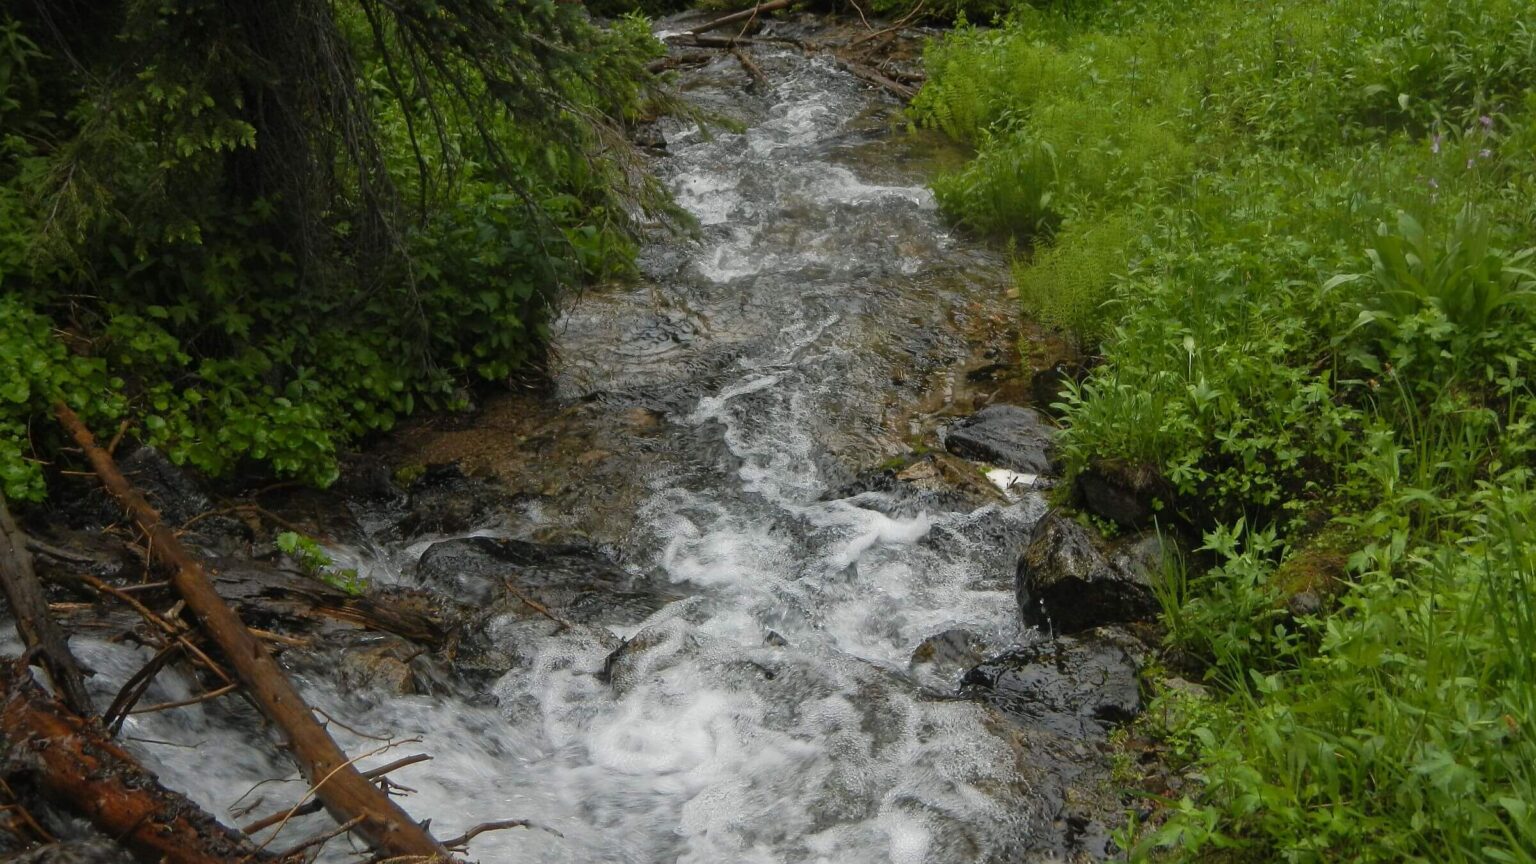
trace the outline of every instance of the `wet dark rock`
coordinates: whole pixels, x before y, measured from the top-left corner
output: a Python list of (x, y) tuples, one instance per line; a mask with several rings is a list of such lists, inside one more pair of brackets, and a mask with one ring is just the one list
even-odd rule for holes
[(1053, 406), (1064, 399), (1070, 384), (1079, 384), (1088, 377), (1088, 368), (1080, 364), (1065, 362), (1058, 362), (1049, 367), (1035, 372), (1031, 378), (1030, 385), (1031, 396), (1035, 407), (1040, 410), (1053, 415), (1059, 413)]
[(331, 488), (331, 492), (349, 500), (372, 503), (385, 502), (397, 502), (405, 498), (405, 494), (396, 483), (392, 470), (384, 461), (374, 458), (363, 458), (348, 466)]
[(363, 647), (343, 653), (337, 669), (342, 685), (355, 690), (374, 690), (395, 695), (410, 695), (422, 693), (424, 689), (411, 665), (411, 652), (401, 651), (403, 643), (387, 642), (379, 645)]
[(971, 631), (961, 628), (953, 628), (926, 638), (914, 649), (909, 660), (909, 667), (916, 678), (922, 683), (943, 686), (953, 687), (966, 671), (976, 666), (984, 660), (990, 648), (986, 640)]
[(40, 540), (40, 545), (32, 547), (35, 565), (40, 576), (48, 582), (66, 581), (69, 574), (87, 573), (100, 579), (111, 580), (121, 578), (142, 564), (121, 539), (107, 532), (63, 529), (53, 532)]
[(1150, 527), (1158, 510), (1157, 501), (1167, 502), (1171, 496), (1170, 490), (1153, 469), (1147, 466), (1128, 466), (1118, 463), (1103, 462), (1092, 465), (1077, 475), (1076, 491), (1082, 507), (1086, 511), (1123, 527), (1137, 529)]
[(442, 541), (429, 547), (418, 562), (417, 577), (421, 584), (460, 603), (481, 607), (509, 594), (508, 585), (571, 620), (585, 623), (599, 620), (637, 622), (671, 601), (672, 597), (658, 590), (649, 577), (630, 573), (595, 548), (573, 544), (541, 544), (520, 540), (485, 537), (473, 537)]
[(1127, 634), (1109, 627), (1075, 636), (1065, 636), (1015, 649), (977, 665), (962, 678), (961, 693), (997, 707), (1012, 719), (1024, 725), (1038, 725), (1065, 736), (1103, 738), (1114, 725), (1131, 720), (1141, 709), (1136, 641)]
[(974, 467), (946, 453), (908, 453), (878, 467), (863, 471), (834, 486), (821, 496), (823, 501), (857, 499), (859, 505), (895, 517), (909, 517), (921, 512), (970, 511), (989, 503), (1000, 503), (1005, 500), (999, 491), (976, 473)]
[[(168, 524), (179, 526), (193, 517), (212, 509), (211, 501), (200, 487), (197, 479), (187, 470), (177, 466), (157, 450), (146, 445), (124, 441), (114, 454), (119, 470), (161, 514)], [(66, 475), (54, 478), (49, 497), (50, 523), (78, 529), (97, 529), (121, 520), (122, 508), (101, 486), (94, 475)]]
[(401, 539), (433, 535), (465, 533), (498, 522), (498, 517), (509, 503), (507, 491), (491, 480), (467, 477), (456, 464), (429, 466), (407, 491), (406, 514), (396, 527), (396, 532)]
[(943, 435), (944, 446), (950, 452), (963, 458), (984, 462), (1022, 472), (1038, 474), (1052, 473), (1049, 451), (1054, 439), (1055, 429), (1037, 412), (1032, 409), (1009, 405), (992, 405), (948, 428)]
[(148, 500), (160, 513), (166, 522), (172, 525), (180, 525), (212, 509), (212, 502), (188, 471), (175, 465), (155, 448), (140, 444), (134, 447), (124, 455), (120, 454), (117, 460), (120, 471)]
[(1323, 600), (1316, 592), (1308, 590), (1296, 594), (1287, 599), (1286, 604), (1287, 612), (1295, 619), (1320, 615), (1323, 609)]
[(1150, 618), (1159, 610), (1151, 579), (1161, 562), (1162, 544), (1155, 534), (1108, 546), (1095, 531), (1054, 510), (1037, 523), (1029, 544), (1018, 563), (1015, 586), (1025, 624), (1064, 633), (1073, 633), (1103, 624), (1137, 621)]

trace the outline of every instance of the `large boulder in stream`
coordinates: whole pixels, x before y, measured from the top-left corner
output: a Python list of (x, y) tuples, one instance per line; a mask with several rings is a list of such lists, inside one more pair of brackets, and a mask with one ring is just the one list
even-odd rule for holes
[(1151, 580), (1163, 561), (1163, 540), (1153, 533), (1109, 545), (1093, 530), (1055, 510), (1037, 522), (1029, 544), (1018, 563), (1015, 586), (1024, 623), (1062, 633), (1073, 633), (1101, 625), (1146, 620), (1158, 613), (1158, 604)]
[(1023, 726), (1042, 727), (1068, 738), (1103, 739), (1115, 725), (1131, 720), (1141, 709), (1139, 670), (1147, 649), (1130, 634), (1117, 628), (1102, 628), (1076, 636), (1062, 636), (1007, 651), (972, 668), (961, 681), (961, 693), (992, 705)]
[(1054, 439), (1055, 428), (1037, 412), (1032, 409), (1011, 405), (991, 405), (946, 429), (943, 436), (944, 447), (951, 453), (966, 459), (988, 463), (1022, 473), (1047, 474), (1053, 472), (1049, 452)]

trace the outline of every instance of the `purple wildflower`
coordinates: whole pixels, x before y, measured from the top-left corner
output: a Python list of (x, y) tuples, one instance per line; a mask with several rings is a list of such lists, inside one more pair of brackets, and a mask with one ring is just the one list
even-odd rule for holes
[(1493, 126), (1493, 119), (1488, 115), (1483, 115), (1478, 119), (1484, 130), (1491, 131)]

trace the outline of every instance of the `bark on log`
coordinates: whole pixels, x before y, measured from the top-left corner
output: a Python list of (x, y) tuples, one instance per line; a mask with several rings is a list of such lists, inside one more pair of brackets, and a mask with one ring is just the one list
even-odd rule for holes
[(80, 669), (69, 649), (66, 636), (52, 619), (46, 598), (34, 570), (26, 539), (12, 518), (3, 495), (0, 495), (0, 581), (15, 618), (15, 626), (25, 645), (41, 662), (65, 704), (78, 715), (90, 716), (94, 713)]
[(84, 451), (98, 477), (148, 537), (152, 554), (171, 570), (171, 581), (212, 640), (218, 645), (262, 712), (280, 731), (294, 759), (328, 812), (341, 824), (362, 816), (354, 830), (372, 849), (384, 857), (423, 860), (452, 858), (445, 848), (382, 791), (364, 778), (318, 721), (264, 645), (256, 639), (215, 590), (202, 566), (184, 547), (145, 498), (129, 484), (75, 413), (61, 402), (54, 405), (57, 418)]
[(164, 787), (130, 755), (110, 739), (99, 726), (72, 714), (42, 692), (23, 670), (0, 663), (0, 734), (8, 743), (7, 773), (27, 776), (38, 790), (57, 805), (77, 813), (142, 861), (175, 864), (225, 864), (271, 862), (276, 858), (258, 850), (249, 838), (225, 826), (182, 795)]
[(764, 13), (775, 11), (789, 7), (793, 0), (771, 0), (771, 2), (759, 4), (751, 8), (726, 15), (690, 29), (686, 32), (696, 35), (709, 32), (735, 23), (750, 20)]

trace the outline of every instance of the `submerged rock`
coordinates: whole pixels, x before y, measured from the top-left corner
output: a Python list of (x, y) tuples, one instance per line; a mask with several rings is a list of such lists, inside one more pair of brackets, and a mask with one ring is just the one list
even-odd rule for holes
[(1067, 737), (1103, 738), (1114, 725), (1131, 720), (1141, 709), (1138, 656), (1146, 650), (1128, 634), (1116, 628), (1104, 628), (1076, 636), (1064, 636), (1006, 652), (974, 667), (962, 678), (961, 693), (991, 704), (1021, 724), (1041, 726)]
[(638, 622), (668, 603), (672, 595), (657, 591), (648, 577), (628, 572), (596, 548), (572, 544), (541, 544), (520, 540), (486, 537), (471, 537), (438, 542), (427, 549), (416, 566), (419, 583), (463, 603), (484, 606), (510, 593), (509, 586), (571, 620), (584, 623), (602, 620)]
[(967, 671), (983, 661), (989, 647), (986, 640), (969, 630), (961, 628), (952, 628), (924, 639), (913, 651), (909, 660), (909, 668), (915, 679), (926, 685), (951, 690)]
[(1054, 439), (1055, 428), (1033, 409), (1010, 405), (992, 405), (948, 428), (944, 433), (943, 442), (946, 449), (957, 456), (1031, 474), (1046, 474), (1052, 471), (1049, 451)]
[(1052, 629), (1061, 633), (1073, 633), (1103, 624), (1131, 622), (1151, 618), (1159, 610), (1151, 578), (1161, 564), (1162, 542), (1158, 536), (1150, 534), (1109, 548), (1094, 531), (1055, 511), (1037, 522), (1029, 544), (1018, 563), (1015, 586), (1022, 617), (1027, 625)]
[(462, 533), (498, 523), (502, 513), (510, 502), (508, 492), (492, 480), (466, 476), (456, 463), (429, 466), (409, 487), (407, 493), (406, 514), (395, 529), (402, 539), (428, 535)]

